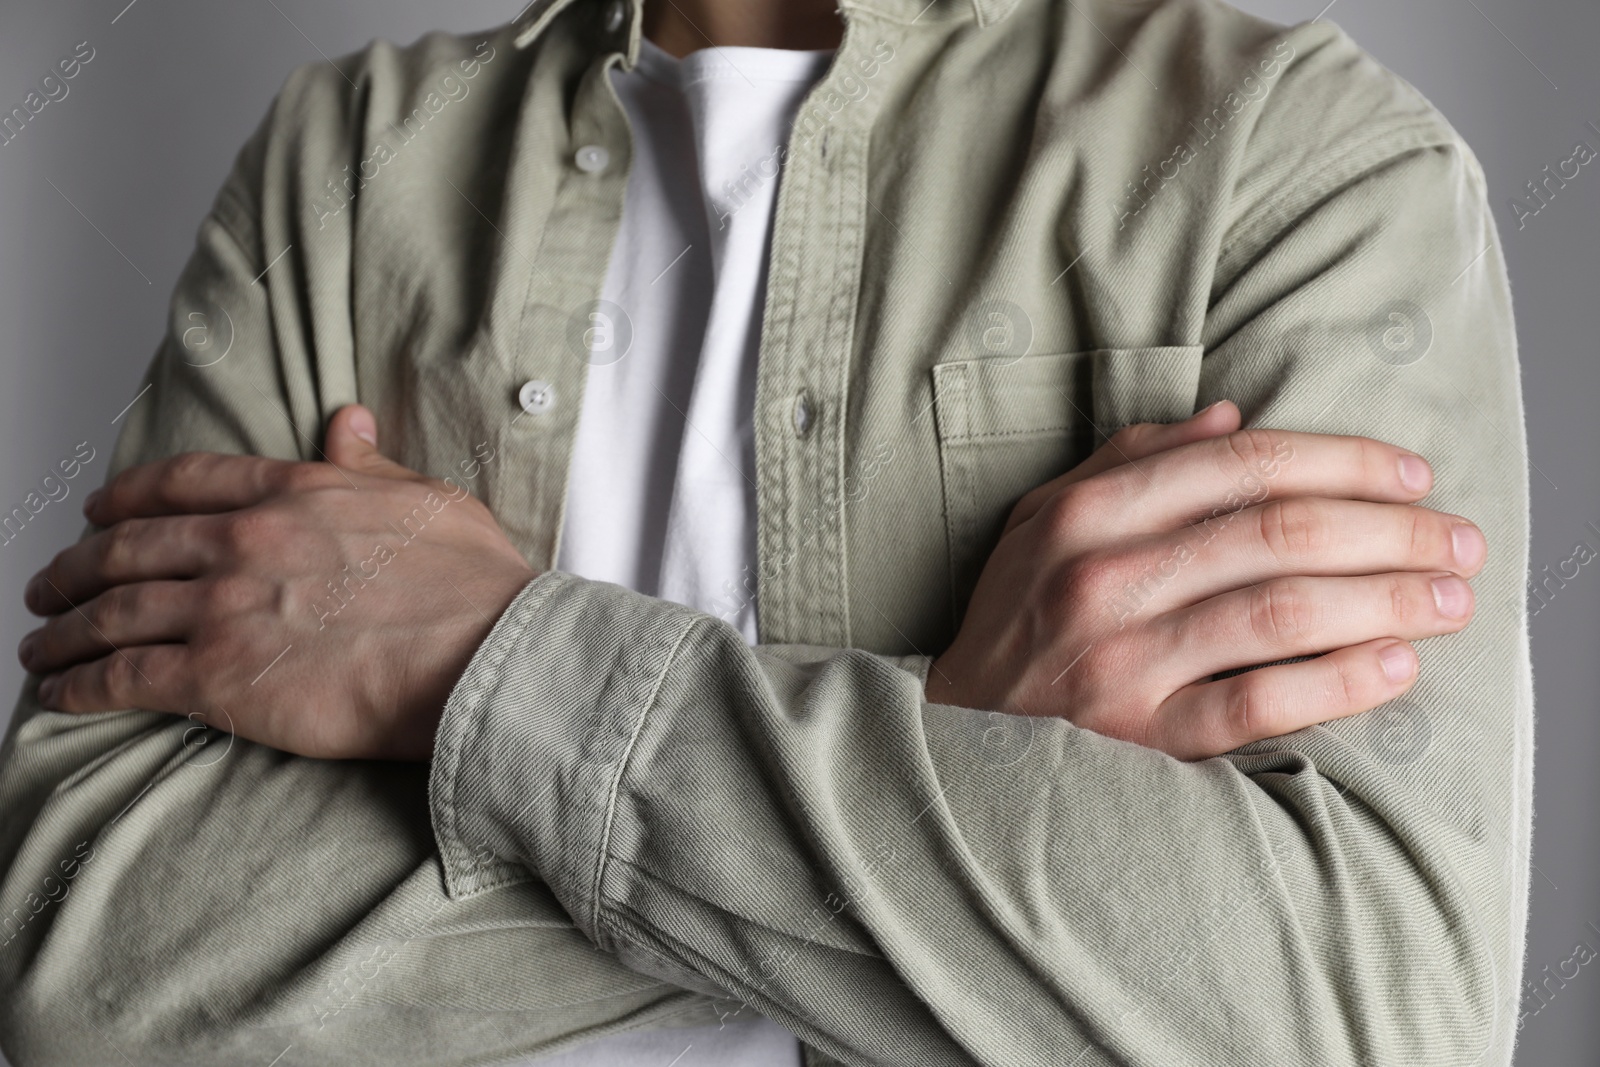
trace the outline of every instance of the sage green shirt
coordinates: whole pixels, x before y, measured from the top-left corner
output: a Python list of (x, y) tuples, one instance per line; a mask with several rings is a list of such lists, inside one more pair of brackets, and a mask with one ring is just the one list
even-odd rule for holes
[[(42, 713), (26, 687), (0, 770), (0, 1036), (17, 1064), (487, 1064), (570, 1046), (608, 1031), (766, 1014), (800, 1035), (814, 1064), (996, 1065), (1506, 1064), (1514, 1038), (1527, 899), (1532, 708), (1523, 584), (1528, 532), (1523, 420), (1507, 282), (1477, 162), (1430, 105), (1325, 22), (1284, 31), (1211, 0), (843, 0), (848, 31), (828, 74), (808, 97), (784, 160), (761, 342), (756, 407), (760, 644), (684, 608), (553, 571), (532, 582), (499, 621), (448, 701), (432, 766), (308, 761), (139, 710), (81, 717)], [(374, 408), (390, 455), (479, 494), (536, 569), (552, 567), (586, 366), (577, 324), (600, 291), (623, 200), (630, 136), (605, 72), (638, 54), (638, 5), (539, 0), (512, 26), (478, 36), (437, 35), (294, 73), (204, 222), (144, 394), (127, 414), (115, 467), (197, 448), (309, 459), (328, 415), (357, 399)], [(1492, 546), (1470, 629), (1420, 643), (1421, 680), (1384, 709), (1190, 764), (1068, 725), (924, 703), (922, 672), (947, 642), (1011, 504), (1128, 422), (1175, 419), (1226, 396), (1256, 425), (1375, 436), (1427, 455), (1437, 474), (1429, 505), (1476, 519)]]

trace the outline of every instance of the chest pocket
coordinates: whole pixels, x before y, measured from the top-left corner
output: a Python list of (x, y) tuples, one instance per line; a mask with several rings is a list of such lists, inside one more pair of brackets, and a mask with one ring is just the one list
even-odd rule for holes
[(1105, 436), (1130, 422), (1179, 420), (1192, 413), (1203, 349), (1199, 346), (1099, 350), (1010, 358), (991, 358), (939, 363), (932, 368), (954, 619), (957, 625), (1013, 506), (1027, 492), (1072, 468), (1088, 456)]

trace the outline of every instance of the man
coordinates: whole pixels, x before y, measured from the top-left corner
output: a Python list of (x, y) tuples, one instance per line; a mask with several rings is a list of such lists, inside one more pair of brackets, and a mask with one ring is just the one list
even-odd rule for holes
[(1510, 301), (1475, 161), (1431, 107), (1324, 23), (1282, 31), (1215, 4), (959, 0), (796, 5), (542, 1), (501, 32), (386, 47), (293, 77), (220, 195), (173, 305), (174, 327), (119, 445), (116, 477), (85, 509), (99, 531), (59, 556), (27, 592), (45, 623), (20, 652), (34, 673), (4, 754), (4, 1039), (17, 1062), (480, 1063), (567, 1052), (599, 1063), (704, 1062), (894, 1064), (1507, 1063), (1526, 908), (1531, 698), (1522, 592), (1527, 493)]

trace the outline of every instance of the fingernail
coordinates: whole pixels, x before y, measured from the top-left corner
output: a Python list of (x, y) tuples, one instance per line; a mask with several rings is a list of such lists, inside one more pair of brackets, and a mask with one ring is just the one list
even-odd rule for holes
[(1379, 652), (1380, 663), (1385, 674), (1390, 681), (1397, 683), (1408, 680), (1414, 672), (1414, 652), (1405, 642), (1389, 645)]
[(34, 649), (37, 643), (37, 630), (29, 633), (23, 638), (18, 647), (18, 657), (23, 666), (31, 669)]
[(376, 447), (376, 428), (374, 418), (365, 408), (352, 413), (349, 423), (352, 432), (359, 438)]
[(1471, 601), (1471, 591), (1466, 582), (1460, 578), (1452, 575), (1434, 578), (1431, 584), (1436, 607), (1443, 616), (1454, 619), (1461, 618), (1467, 614)]
[(1452, 546), (1456, 562), (1465, 569), (1474, 569), (1482, 563), (1486, 555), (1486, 542), (1482, 533), (1471, 523), (1457, 523), (1452, 530)]
[(83, 511), (86, 516), (91, 512), (95, 505), (102, 495), (102, 490), (96, 488), (86, 498), (83, 505)]
[(54, 700), (59, 684), (59, 675), (50, 675), (41, 681), (38, 688), (38, 699), (40, 704), (48, 708), (53, 706)]
[(1431, 484), (1431, 467), (1422, 457), (1411, 454), (1402, 454), (1399, 458), (1399, 475), (1402, 485), (1407, 489), (1414, 492), (1425, 492)]

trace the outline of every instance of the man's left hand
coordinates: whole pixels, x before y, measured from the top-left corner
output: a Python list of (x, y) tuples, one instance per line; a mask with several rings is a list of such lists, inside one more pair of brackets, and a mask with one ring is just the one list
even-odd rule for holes
[(340, 410), (328, 427), (325, 462), (287, 462), (248, 456), (191, 453), (124, 471), (85, 504), (85, 515), (103, 530), (59, 554), (26, 588), (28, 609), (49, 619), (18, 648), (24, 667), (41, 675), (40, 704), (53, 711), (86, 712), (136, 708), (175, 713), (291, 753), (322, 758), (428, 759), (447, 696), (501, 613), (536, 574), (507, 538), (487, 508), (459, 485), (429, 478), (389, 460), (378, 451), (372, 413), (355, 404)]

